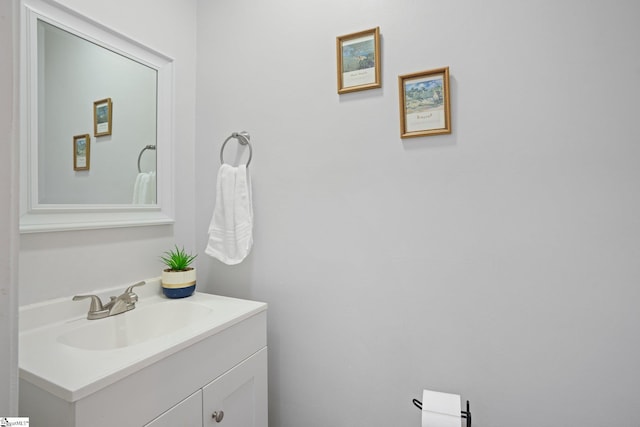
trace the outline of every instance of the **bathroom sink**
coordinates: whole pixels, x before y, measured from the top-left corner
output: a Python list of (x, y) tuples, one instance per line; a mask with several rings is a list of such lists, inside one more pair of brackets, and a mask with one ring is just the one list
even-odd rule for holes
[[(110, 317), (94, 320), (87, 320), (88, 304), (75, 301), (70, 297), (20, 307), (20, 378), (68, 402), (75, 402), (200, 342), (224, 331), (266, 310), (266, 303), (244, 300), (196, 292), (188, 298), (168, 299), (162, 294), (159, 278), (147, 280), (147, 285), (136, 289), (139, 299), (135, 309)], [(123, 290), (119, 287), (95, 292), (103, 301)]]
[(212, 313), (212, 309), (202, 305), (196, 304), (184, 301), (168, 301), (147, 306), (139, 306), (134, 310), (114, 316), (90, 322), (76, 329), (61, 334), (56, 340), (61, 343), (79, 349), (90, 350), (109, 350), (139, 344), (149, 340), (170, 334), (195, 323)]

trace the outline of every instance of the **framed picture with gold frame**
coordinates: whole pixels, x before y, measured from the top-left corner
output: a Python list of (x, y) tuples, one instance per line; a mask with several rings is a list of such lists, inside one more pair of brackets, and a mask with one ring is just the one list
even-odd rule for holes
[(112, 102), (110, 97), (94, 102), (94, 136), (98, 137), (112, 134)]
[(85, 134), (83, 135), (78, 135), (73, 137), (73, 163), (75, 171), (84, 171), (90, 169), (90, 134)]
[(337, 68), (338, 94), (381, 87), (381, 81), (380, 32), (379, 27), (337, 37), (336, 41), (337, 49)]
[(449, 80), (449, 67), (444, 67), (431, 70), (402, 75), (398, 77), (399, 87), (400, 113), (401, 138), (424, 136), (451, 133), (450, 89)]

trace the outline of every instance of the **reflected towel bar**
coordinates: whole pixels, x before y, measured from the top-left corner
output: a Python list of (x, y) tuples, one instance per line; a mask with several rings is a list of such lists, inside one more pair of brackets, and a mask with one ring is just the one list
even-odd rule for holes
[(138, 171), (140, 174), (142, 172), (140, 164), (141, 158), (145, 150), (149, 149), (150, 150), (156, 150), (156, 146), (154, 145), (146, 145), (140, 152), (139, 154), (137, 163)]

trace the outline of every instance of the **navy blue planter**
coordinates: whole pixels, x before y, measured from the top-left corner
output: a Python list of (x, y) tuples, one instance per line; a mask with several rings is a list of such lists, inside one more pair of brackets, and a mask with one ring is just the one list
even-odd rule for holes
[(195, 290), (196, 284), (190, 286), (182, 288), (162, 288), (163, 292), (166, 297), (175, 299), (180, 298), (191, 296)]

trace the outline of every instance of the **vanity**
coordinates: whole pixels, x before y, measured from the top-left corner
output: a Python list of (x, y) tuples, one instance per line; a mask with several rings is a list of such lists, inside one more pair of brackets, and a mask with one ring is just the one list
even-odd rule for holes
[[(71, 301), (72, 297), (20, 307), (20, 415), (30, 418), (32, 425), (68, 427), (135, 426), (204, 426), (267, 427), (267, 377), (266, 304), (196, 292), (191, 297), (174, 300), (163, 297), (158, 279), (136, 290), (139, 298), (135, 309), (99, 320), (87, 320), (88, 301)], [(123, 289), (111, 289), (97, 294), (104, 299), (116, 294)]]
[[(20, 66), (19, 70), (20, 120), (20, 233), (24, 234), (164, 225), (174, 224), (175, 145), (174, 58), (157, 50), (65, 5), (57, 0), (20, 0)], [(128, 294), (96, 310), (91, 320), (87, 319), (90, 300), (72, 301), (72, 297), (24, 306), (20, 308), (19, 355), (19, 413), (36, 426), (71, 427), (132, 426), (267, 426), (267, 371), (266, 304), (200, 293), (174, 301), (163, 297), (158, 279), (136, 288), (134, 300)], [(122, 293), (124, 286), (95, 293), (101, 302)], [(139, 178), (146, 178), (145, 197), (139, 198)], [(76, 260), (70, 258), (66, 267), (73, 270)]]
[[(90, 300), (72, 301), (73, 296), (20, 307), (19, 336), (19, 413), (36, 426), (69, 427), (135, 426), (267, 426), (267, 373), (266, 304), (200, 293), (174, 301), (163, 296), (158, 278), (130, 293), (123, 287), (95, 292), (93, 319), (87, 319)], [(57, 0), (20, 0), (20, 211), (20, 232), (24, 234), (164, 225), (174, 224), (175, 146), (174, 59), (64, 5)], [(136, 197), (141, 176), (148, 182), (143, 199)], [(68, 268), (73, 269), (75, 260), (70, 258)], [(122, 295), (102, 306), (113, 295)]]

